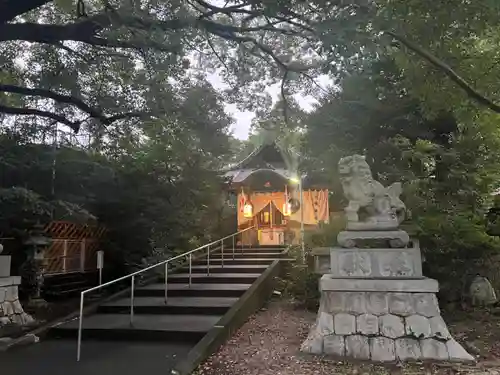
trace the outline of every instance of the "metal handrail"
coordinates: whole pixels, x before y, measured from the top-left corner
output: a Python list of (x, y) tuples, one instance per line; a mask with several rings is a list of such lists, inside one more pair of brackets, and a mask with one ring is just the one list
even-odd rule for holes
[[(79, 323), (78, 332), (77, 355), (77, 361), (80, 361), (82, 334), (84, 296), (89, 293), (106, 287), (127, 279), (131, 278), (131, 290), (130, 297), (131, 301), (130, 306), (130, 324), (133, 325), (134, 313), (134, 300), (135, 276), (153, 269), (162, 265), (165, 266), (164, 274), (165, 284), (165, 304), (167, 303), (168, 293), (168, 264), (173, 261), (187, 257), (189, 258), (189, 285), (191, 288), (192, 282), (192, 254), (206, 248), (207, 250), (207, 275), (210, 275), (210, 247), (214, 245), (221, 244), (221, 267), (224, 267), (224, 241), (232, 237), (232, 257), (235, 258), (235, 237), (255, 227), (253, 226), (232, 234), (192, 250), (173, 257), (153, 265), (97, 286), (85, 290), (81, 292), (80, 301)], [(243, 238), (240, 245), (243, 250)]]

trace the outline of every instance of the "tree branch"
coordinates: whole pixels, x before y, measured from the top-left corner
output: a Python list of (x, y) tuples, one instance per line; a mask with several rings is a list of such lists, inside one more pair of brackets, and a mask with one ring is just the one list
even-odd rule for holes
[(121, 120), (133, 118), (138, 118), (142, 119), (149, 118), (156, 115), (159, 115), (152, 112), (127, 112), (119, 114), (118, 114), (107, 117), (107, 125), (108, 125), (114, 122)]
[(76, 132), (79, 130), (81, 122), (74, 122), (61, 115), (60, 115), (47, 111), (40, 110), (28, 108), (10, 107), (5, 106), (0, 104), (0, 113), (8, 114), (10, 115), (35, 116), (47, 118), (54, 120), (59, 123), (65, 124), (66, 125)]
[[(88, 105), (80, 99), (75, 97), (59, 94), (49, 90), (41, 89), (34, 89), (10, 85), (0, 84), (0, 91), (29, 96), (38, 96), (51, 99), (57, 102), (72, 105), (84, 112), (88, 114), (90, 118), (94, 118), (107, 126), (116, 121), (131, 118), (146, 118), (154, 115), (150, 112), (128, 112), (107, 116), (99, 110)], [(77, 133), (82, 121), (75, 122), (71, 121), (63, 116), (46, 111), (41, 111), (34, 109), (16, 108), (0, 105), (0, 113), (23, 115), (38, 115), (42, 117), (50, 118), (68, 126)]]
[(289, 121), (288, 112), (288, 108), (289, 106), (288, 101), (286, 95), (286, 87), (285, 87), (288, 76), (289, 71), (287, 70), (286, 69), (282, 78), (281, 87), (280, 92), (281, 90), (281, 94), (283, 101), (283, 115), (285, 123), (288, 128), (288, 119)]
[(0, 91), (13, 93), (28, 96), (38, 96), (52, 99), (58, 102), (63, 103), (70, 104), (75, 106), (84, 112), (88, 113), (91, 117), (99, 119), (105, 119), (104, 115), (99, 110), (92, 108), (80, 99), (73, 96), (64, 95), (48, 90), (35, 88), (35, 89), (23, 87), (12, 85), (0, 84)]
[(215, 47), (211, 41), (209, 35), (206, 35), (206, 39), (211, 49), (215, 55), (224, 67), (229, 71), (229, 68), (218, 52), (216, 51)]
[(485, 106), (496, 113), (500, 113), (500, 105), (495, 104), (492, 100), (484, 96), (471, 86), (447, 64), (439, 59), (423, 48), (408, 40), (402, 36), (390, 31), (386, 31), (385, 34), (389, 35), (398, 41), (398, 42), (417, 54), (422, 57), (437, 68), (442, 71), (454, 82), (466, 92), (468, 96), (480, 104)]
[[(150, 31), (154, 29), (169, 32), (177, 32), (181, 30), (197, 30), (244, 46), (248, 43), (251, 47), (250, 53), (271, 65), (276, 64), (283, 74), (282, 92), (285, 103), (284, 86), (290, 72), (303, 73), (316, 66), (294, 64), (284, 60), (269, 46), (248, 34), (264, 31), (307, 38), (306, 34), (315, 32), (301, 16), (290, 11), (268, 17), (266, 9), (249, 8), (253, 1), (243, 0), (237, 5), (219, 7), (211, 4), (204, 0), (192, 0), (200, 6), (194, 7), (201, 15), (178, 19), (163, 20), (147, 17), (141, 17), (115, 9), (110, 12), (105, 12), (80, 18), (74, 22), (57, 25), (28, 22), (22, 23), (0, 23), (0, 41), (13, 41), (18, 40), (52, 45), (72, 51), (61, 43), (66, 40), (80, 42), (99, 47), (110, 48), (136, 49), (140, 51), (144, 48), (150, 48), (171, 53), (180, 53), (181, 44), (170, 46), (144, 38), (135, 37), (134, 30)], [(53, 99), (58, 102), (74, 106), (106, 125), (118, 120), (133, 117), (145, 117), (153, 115), (134, 112), (107, 116), (98, 108), (93, 108), (78, 98), (60, 94), (49, 90), (20, 87), (9, 85), (0, 85), (0, 91), (23, 95), (36, 96)], [(212, 17), (217, 14), (231, 15), (240, 13), (248, 21), (255, 18), (268, 20), (254, 26), (244, 21), (233, 25), (216, 22)], [(123, 27), (129, 29), (133, 39), (117, 40), (108, 39), (101, 33), (110, 29), (119, 29)], [(221, 63), (226, 64), (217, 52), (208, 35), (206, 35), (208, 44)], [(33, 4), (49, 2), (51, 0), (24, 0)], [(66, 119), (59, 121), (73, 128), (74, 123)], [(13, 0), (0, 0), (0, 11), (4, 2), (13, 3)], [(39, 111), (49, 117), (50, 112)], [(33, 114), (35, 110), (25, 110)], [(284, 114), (287, 119), (286, 107)]]

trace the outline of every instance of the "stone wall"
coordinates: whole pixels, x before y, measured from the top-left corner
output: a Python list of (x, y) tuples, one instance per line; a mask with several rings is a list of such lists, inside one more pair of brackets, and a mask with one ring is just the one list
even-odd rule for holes
[(25, 313), (19, 300), (18, 291), (18, 287), (21, 281), (21, 278), (17, 276), (12, 276), (8, 277), (4, 277), (0, 278), (0, 326), (10, 324), (26, 325), (35, 321), (29, 314)]

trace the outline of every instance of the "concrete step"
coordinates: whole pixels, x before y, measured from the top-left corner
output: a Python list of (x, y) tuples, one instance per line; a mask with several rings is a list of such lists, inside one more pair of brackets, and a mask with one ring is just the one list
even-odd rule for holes
[[(228, 265), (223, 267), (220, 265), (210, 265), (209, 270), (210, 268), (210, 273), (225, 273), (229, 272), (234, 273), (259, 273), (264, 272), (268, 265), (261, 265), (249, 264), (247, 265)], [(206, 264), (202, 265), (193, 265), (191, 269), (193, 273), (207, 273), (208, 268)], [(181, 270), (180, 272), (185, 273), (189, 272), (189, 268), (187, 267)]]
[(42, 291), (44, 297), (49, 300), (59, 300), (68, 298), (79, 295), (81, 291), (97, 285), (97, 275), (95, 272), (83, 273), (75, 272), (75, 273), (52, 275), (46, 275), (44, 279), (44, 283)]
[[(223, 273), (211, 272), (209, 276), (206, 273), (206, 268), (204, 273), (192, 273), (191, 277), (191, 281), (193, 284), (198, 283), (225, 283), (246, 284), (250, 284), (254, 282), (261, 274), (256, 272), (259, 270), (255, 270), (256, 273), (232, 273), (235, 271), (224, 268), (227, 273)], [(168, 275), (169, 283), (176, 283), (189, 284), (189, 275), (185, 270), (183, 273)]]
[[(222, 258), (218, 255), (210, 258), (210, 265), (222, 265), (224, 262), (224, 267), (227, 265), (270, 265), (274, 259), (268, 258), (243, 258), (237, 259), (239, 258), (233, 259), (225, 254), (224, 258), (222, 263)], [(193, 265), (207, 265), (207, 260), (205, 259), (193, 261)]]
[[(166, 304), (164, 296), (160, 297), (140, 297), (134, 298), (134, 314), (170, 314), (201, 315), (224, 315), (230, 307), (238, 300), (238, 297), (178, 297), (168, 295)], [(106, 303), (98, 307), (98, 313), (126, 314), (130, 313), (130, 298), (125, 298), (115, 301)]]
[[(242, 252), (279, 252), (283, 251), (287, 248), (286, 247), (272, 246), (266, 246), (262, 247), (244, 247), (243, 248), (239, 247), (235, 247), (235, 252), (239, 251)], [(232, 246), (224, 246), (225, 250), (232, 251)]]
[[(194, 283), (190, 286), (189, 284), (173, 283), (168, 283), (168, 297), (176, 297), (180, 296), (185, 297), (240, 297), (246, 290), (250, 288), (251, 283), (232, 284), (225, 284), (209, 283), (214, 280), (212, 279), (207, 283)], [(164, 283), (158, 283), (139, 288), (136, 290), (135, 295), (139, 297), (145, 296), (158, 297), (164, 297)]]
[[(130, 318), (129, 314), (96, 314), (84, 318), (83, 323), (82, 337), (87, 338), (113, 340), (170, 341), (183, 342), (197, 342), (218, 322), (221, 317), (216, 315), (173, 315), (139, 314), (134, 314), (133, 324), (130, 323)], [(65, 337), (77, 337), (78, 331), (78, 318), (51, 329), (49, 333), (52, 337), (64, 338)]]
[[(236, 259), (257, 258), (261, 258), (278, 259), (286, 255), (286, 253), (282, 252), (254, 252), (244, 253), (236, 252), (234, 255), (235, 260)], [(232, 252), (224, 252), (224, 258), (227, 259), (233, 259), (233, 254)], [(221, 252), (216, 252), (218, 253), (212, 253), (211, 256), (216, 257), (221, 257)]]

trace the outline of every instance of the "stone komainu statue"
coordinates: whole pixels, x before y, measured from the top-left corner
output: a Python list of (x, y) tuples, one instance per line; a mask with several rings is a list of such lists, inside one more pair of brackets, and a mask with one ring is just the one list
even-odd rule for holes
[(405, 217), (406, 207), (399, 197), (402, 192), (402, 188), (401, 183), (395, 183), (388, 187), (385, 187), (379, 182), (374, 179), (370, 168), (364, 157), (360, 155), (355, 155), (341, 158), (338, 165), (339, 174), (345, 197), (349, 200), (349, 204), (345, 209), (347, 221), (347, 230), (387, 230), (396, 229)]

